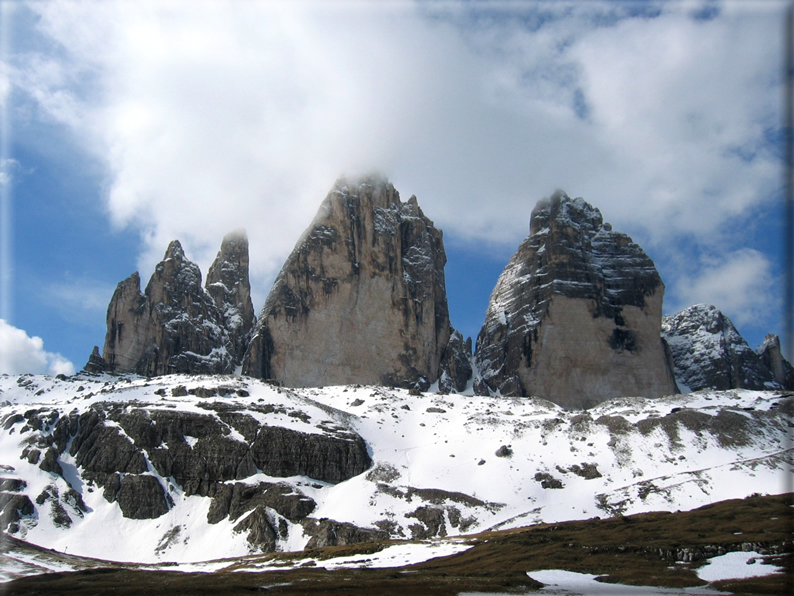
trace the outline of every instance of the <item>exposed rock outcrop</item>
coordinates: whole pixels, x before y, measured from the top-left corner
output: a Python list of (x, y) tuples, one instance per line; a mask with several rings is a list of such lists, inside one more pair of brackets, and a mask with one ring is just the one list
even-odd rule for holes
[(448, 345), (444, 351), (440, 365), (439, 392), (443, 393), (460, 392), (464, 390), (472, 376), (472, 367), (471, 363), (472, 353), (472, 346), (471, 337), (464, 341), (460, 332), (453, 330), (450, 336)]
[(0, 531), (5, 532), (14, 533), (22, 516), (29, 516), (35, 514), (35, 508), (28, 495), (5, 492), (0, 492)]
[(198, 266), (187, 259), (179, 242), (174, 240), (169, 246), (162, 261), (157, 266), (144, 292), (140, 291), (140, 275), (136, 272), (119, 284), (111, 300), (107, 314), (107, 332), (101, 360), (95, 350), (85, 368), (91, 372), (111, 371), (136, 373), (149, 376), (177, 373), (203, 373), (214, 374), (231, 373), (240, 363), (252, 329), (253, 313), (248, 276), (248, 244), (243, 232), (235, 232), (225, 237), (217, 257), (210, 269), (206, 291), (201, 285), (202, 277)]
[[(61, 415), (57, 410), (30, 410), (25, 413), (26, 428), (40, 431), (34, 444), (48, 447), (55, 464), (67, 450), (83, 479), (100, 487), (106, 500), (118, 503), (124, 516), (133, 519), (151, 519), (165, 514), (171, 506), (170, 498), (155, 473), (178, 484), (185, 496), (197, 495), (213, 497), (208, 518), (212, 524), (227, 516), (235, 520), (245, 513), (260, 506), (272, 510), (285, 519), (298, 523), (315, 509), (315, 502), (286, 484), (260, 483), (253, 485), (228, 482), (244, 479), (262, 472), (275, 477), (303, 476), (329, 483), (344, 481), (367, 470), (372, 464), (366, 445), (359, 435), (345, 428), (321, 425), (308, 433), (263, 423), (251, 415), (300, 416), (302, 412), (281, 410), (268, 406), (249, 405), (246, 413), (235, 410), (235, 405), (209, 403), (207, 414), (158, 408), (136, 402), (100, 403), (80, 414)], [(15, 490), (25, 485), (10, 479), (1, 479), (5, 490)], [(264, 525), (257, 522), (256, 527), (263, 531)]]
[(316, 386), (354, 383), (426, 388), (438, 378), (440, 361), (451, 335), (444, 278), (445, 255), (441, 233), (423, 213), (414, 197), (403, 203), (394, 187), (383, 177), (367, 177), (355, 182), (339, 179), (322, 204), (314, 221), (297, 244), (279, 274), (259, 316), (243, 368), (244, 375), (277, 380), (288, 386)]
[(539, 202), (532, 213), (529, 236), (521, 245), (501, 275), (491, 296), (484, 324), (478, 336), (475, 359), (481, 376), (475, 387), (478, 393), (512, 396), (540, 396), (568, 408), (587, 408), (607, 399), (619, 396), (656, 397), (677, 392), (662, 340), (659, 336), (664, 286), (652, 261), (627, 235), (615, 232), (603, 220), (600, 212), (580, 198), (572, 199), (559, 190), (550, 199)]
[(105, 486), (104, 497), (111, 503), (117, 501), (124, 517), (132, 519), (153, 519), (166, 514), (172, 504), (168, 498), (160, 482), (156, 477), (146, 474), (128, 474), (122, 475), (115, 473), (110, 476)]
[(309, 518), (303, 521), (304, 534), (311, 536), (305, 548), (309, 549), (333, 546), (340, 546), (364, 542), (372, 542), (386, 540), (390, 537), (388, 532), (367, 528), (362, 528), (350, 523), (326, 519), (318, 520)]
[(776, 336), (769, 336), (757, 353), (750, 347), (726, 315), (711, 305), (699, 304), (687, 308), (677, 314), (665, 317), (662, 324), (662, 334), (670, 348), (675, 368), (676, 379), (683, 390), (695, 391), (708, 388), (722, 390), (738, 388), (755, 389), (771, 389), (784, 387), (787, 381), (791, 384), (793, 377), (790, 364), (784, 360), (780, 352), (779, 341)]
[(768, 334), (760, 347), (756, 351), (761, 358), (762, 362), (772, 373), (774, 380), (782, 387), (788, 390), (794, 390), (794, 368), (782, 355), (779, 336), (772, 334)]
[(267, 483), (261, 482), (251, 485), (239, 482), (232, 484), (223, 484), (218, 487), (209, 509), (207, 518), (210, 523), (217, 523), (227, 517), (233, 520), (258, 507), (265, 507), (270, 508), (289, 521), (297, 522), (307, 517), (316, 508), (316, 503), (311, 498), (296, 492), (293, 486), (285, 483)]
[(225, 236), (215, 260), (208, 270), (205, 287), (207, 291), (212, 297), (222, 317), (224, 329), (228, 335), (233, 348), (233, 358), (235, 363), (241, 363), (249, 341), (255, 318), (255, 314), (252, 302), (249, 275), (249, 246), (245, 231), (237, 230)]

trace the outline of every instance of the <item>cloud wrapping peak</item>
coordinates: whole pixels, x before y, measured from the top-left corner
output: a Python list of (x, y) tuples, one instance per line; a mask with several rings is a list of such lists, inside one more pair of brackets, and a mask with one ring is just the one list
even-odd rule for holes
[(751, 10), (738, 3), (719, 4), (708, 19), (692, 17), (699, 3), (652, 3), (643, 6), (620, 2), (495, 4), (483, 9), (466, 4), (218, 2), (49, 2), (28, 5), (38, 15), (40, 35), (59, 49), (18, 56), (10, 79), (49, 117), (69, 127), (78, 143), (105, 165), (108, 181), (106, 203), (115, 224), (140, 228), (148, 246), (139, 263), (145, 277), (171, 239), (179, 238), (205, 271), (226, 231), (243, 226), (249, 231), (253, 280), (261, 295), (338, 175), (384, 171), (405, 196), (417, 194), (425, 212), (446, 232), (464, 240), (497, 242), (515, 246), (526, 234), (533, 204), (559, 187), (598, 206), (612, 222), (653, 246), (673, 245), (683, 235), (709, 252), (740, 241), (731, 225), (772, 200), (778, 187), (777, 160), (766, 136), (778, 125), (780, 9)]
[(22, 374), (26, 373), (55, 375), (60, 374), (70, 375), (75, 373), (75, 368), (72, 363), (59, 354), (45, 351), (43, 341), (40, 337), (29, 337), (26, 332), (7, 323), (4, 319), (0, 319), (0, 374)]

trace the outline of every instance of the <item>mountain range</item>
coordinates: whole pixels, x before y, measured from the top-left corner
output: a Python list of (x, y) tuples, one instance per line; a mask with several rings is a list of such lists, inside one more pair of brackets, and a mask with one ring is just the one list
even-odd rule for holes
[(664, 285), (651, 259), (627, 235), (614, 231), (594, 206), (560, 192), (538, 203), (531, 216), (529, 233), (497, 281), (475, 347), (450, 325), (445, 286), (443, 235), (424, 214), (414, 196), (404, 203), (386, 178), (370, 177), (337, 181), (281, 270), (258, 317), (254, 316), (248, 277), (248, 242), (242, 230), (227, 234), (203, 284), (201, 271), (173, 240), (143, 291), (138, 272), (118, 284), (107, 311), (107, 332), (102, 352), (95, 348), (84, 370), (73, 376), (0, 376), (0, 530), (8, 536), (72, 555), (138, 563), (191, 562), (391, 540), (429, 540), (549, 522), (692, 509), (714, 501), (785, 492), (794, 461), (789, 439), (794, 403), (794, 372), (773, 335), (757, 350), (750, 348), (726, 316), (710, 305), (696, 305), (670, 317), (661, 317)]
[(531, 214), (530, 234), (507, 264), (492, 293), (475, 349), (450, 324), (444, 276), (445, 255), (442, 232), (424, 215), (414, 195), (405, 203), (386, 178), (374, 176), (352, 181), (338, 179), (280, 271), (258, 317), (254, 319), (248, 275), (248, 242), (242, 230), (227, 235), (202, 287), (199, 267), (186, 258), (179, 242), (173, 240), (142, 293), (137, 271), (118, 285), (107, 311), (107, 332), (102, 355), (95, 348), (86, 370), (157, 376), (170, 373), (227, 374), (237, 371), (292, 387), (361, 384), (450, 392), (474, 391), (477, 395), (538, 396), (570, 408), (586, 408), (616, 396), (658, 397), (678, 392), (677, 382), (692, 390), (703, 388), (794, 388), (794, 371), (781, 354), (774, 335), (756, 352), (749, 348), (728, 319), (714, 308), (699, 304), (661, 322), (664, 285), (650, 257), (628, 236), (613, 230), (598, 210), (580, 198), (570, 199), (562, 190), (539, 202)]

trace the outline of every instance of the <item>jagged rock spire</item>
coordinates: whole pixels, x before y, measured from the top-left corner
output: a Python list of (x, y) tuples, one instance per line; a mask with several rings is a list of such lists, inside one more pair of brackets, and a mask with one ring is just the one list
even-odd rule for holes
[(255, 314), (252, 302), (249, 275), (249, 246), (245, 230), (236, 230), (226, 235), (223, 240), (218, 255), (208, 271), (205, 288), (212, 297), (223, 319), (223, 326), (228, 334), (233, 347), (233, 358), (236, 363), (241, 363), (249, 341), (255, 318)]
[(529, 237), (523, 242), (502, 273), (491, 296), (484, 324), (478, 336), (475, 358), (480, 376), (476, 388), (479, 393), (543, 397), (569, 408), (585, 408), (616, 396), (638, 396), (655, 397), (676, 392), (676, 387), (659, 333), (664, 286), (652, 261), (628, 236), (612, 231), (611, 225), (604, 223), (600, 211), (580, 198), (572, 199), (559, 190), (550, 199), (540, 201), (532, 212)]
[(104, 369), (117, 372), (131, 372), (151, 376), (173, 373), (231, 373), (239, 363), (250, 331), (253, 318), (248, 277), (247, 241), (244, 234), (237, 233), (227, 237), (211, 270), (210, 293), (202, 287), (202, 276), (199, 267), (187, 258), (178, 239), (170, 243), (161, 262), (157, 266), (143, 293), (140, 289), (140, 275), (136, 272), (119, 284), (111, 300), (107, 314), (107, 332), (101, 362), (94, 353), (89, 363), (92, 370)]
[(293, 386), (359, 383), (426, 388), (438, 378), (440, 360), (451, 336), (444, 278), (445, 255), (441, 233), (423, 213), (414, 197), (403, 203), (393, 185), (378, 175), (354, 180), (339, 179), (321, 205), (313, 223), (298, 242), (278, 276), (260, 314), (244, 364), (243, 374), (274, 379)]
[(794, 376), (791, 371), (791, 366), (781, 355), (777, 336), (768, 336), (757, 352), (750, 347), (727, 316), (712, 305), (698, 304), (687, 308), (676, 314), (663, 318), (662, 333), (670, 347), (675, 367), (676, 377), (683, 390), (695, 391), (706, 388), (721, 390), (740, 388), (761, 390), (785, 387), (790, 389)]
[(760, 356), (763, 363), (772, 373), (774, 380), (782, 387), (788, 390), (794, 390), (794, 367), (783, 357), (780, 344), (780, 340), (778, 336), (773, 334), (767, 334), (762, 344), (756, 352)]

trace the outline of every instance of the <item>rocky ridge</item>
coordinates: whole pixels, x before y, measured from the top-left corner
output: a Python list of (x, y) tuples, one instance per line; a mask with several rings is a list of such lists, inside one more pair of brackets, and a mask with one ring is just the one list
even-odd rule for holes
[[(372, 464), (363, 439), (347, 425), (340, 423), (315, 406), (294, 407), (304, 400), (277, 400), (278, 390), (252, 403), (244, 386), (230, 377), (228, 385), (216, 378), (206, 385), (162, 385), (144, 393), (149, 399), (124, 400), (125, 390), (136, 383), (115, 376), (114, 382), (92, 383), (85, 379), (77, 394), (93, 389), (81, 397), (89, 402), (84, 408), (53, 404), (2, 416), (3, 433), (23, 438), (19, 458), (50, 478), (34, 500), (49, 509), (54, 525), (68, 529), (89, 511), (81, 497), (97, 491), (107, 504), (116, 504), (125, 519), (153, 521), (169, 513), (178, 500), (196, 496), (211, 499), (206, 517), (208, 525), (227, 520), (233, 532), (246, 534), (250, 548), (268, 552), (289, 537), (290, 528), (305, 521), (315, 508), (316, 502), (299, 489), (302, 484), (333, 485), (365, 472)], [(0, 480), (0, 511), (1, 531), (18, 533), (20, 519), (37, 509), (21, 491), (36, 486), (10, 476)], [(186, 409), (174, 405), (187, 402), (192, 405)], [(14, 466), (5, 465), (6, 471), (14, 472)], [(289, 484), (278, 478), (293, 478)]]
[(529, 237), (523, 242), (502, 273), (490, 298), (485, 322), (478, 336), (475, 357), (480, 377), (475, 388), (478, 393), (511, 396), (540, 396), (569, 408), (587, 408), (612, 397), (636, 395), (655, 397), (676, 393), (676, 388), (664, 344), (659, 336), (664, 285), (652, 261), (628, 236), (614, 231), (603, 219), (600, 212), (580, 198), (571, 199), (561, 190), (549, 199), (539, 202), (532, 213)]
[[(435, 384), (440, 393), (471, 391), (481, 395), (540, 396), (572, 409), (587, 408), (611, 397), (633, 395), (656, 397), (678, 391), (672, 367), (684, 388), (794, 387), (794, 369), (781, 355), (779, 341), (772, 336), (755, 354), (728, 321), (693, 310), (666, 320), (667, 330), (659, 337), (664, 286), (651, 259), (626, 235), (613, 231), (598, 209), (561, 191), (538, 203), (531, 215), (530, 234), (509, 262), (493, 290), (474, 356), (471, 343), (450, 326), (444, 276), (446, 259), (441, 231), (425, 216), (414, 197), (403, 203), (394, 187), (380, 175), (351, 181), (339, 179), (286, 261), (256, 321), (250, 295), (248, 241), (241, 230), (227, 235), (202, 287), (199, 267), (187, 259), (178, 240), (171, 243), (143, 293), (137, 272), (119, 284), (109, 306), (103, 355), (96, 347), (85, 368), (90, 372), (132, 372), (152, 377), (171, 373), (224, 374), (242, 369), (243, 374), (297, 387), (360, 383), (425, 390)], [(723, 331), (703, 331), (700, 320), (711, 316)]]
[[(737, 390), (655, 398), (618, 398), (575, 413), (542, 399), (446, 395), (370, 386), (286, 390), (252, 378), (173, 375), (154, 378), (84, 374), (69, 379), (40, 376), (0, 377), (0, 518), (5, 532), (36, 544), (81, 555), (128, 561), (192, 561), (390, 538), (423, 539), (545, 522), (662, 510), (689, 509), (716, 500), (780, 491), (779, 475), (790, 471), (794, 461), (786, 440), (794, 406), (787, 392)], [(126, 540), (120, 541), (107, 527), (123, 527)]]
[(198, 265), (187, 259), (179, 241), (171, 242), (143, 292), (140, 288), (140, 275), (136, 272), (118, 285), (107, 310), (107, 332), (102, 355), (95, 349), (86, 367), (88, 371), (132, 372), (149, 376), (177, 373), (202, 373), (223, 374), (232, 372), (240, 363), (249, 339), (254, 315), (251, 301), (248, 271), (248, 242), (243, 232), (235, 232), (225, 236), (220, 250), (209, 271), (206, 289), (201, 286), (202, 276)]
[[(458, 341), (452, 343), (444, 276), (445, 254), (441, 231), (424, 215), (414, 195), (404, 204), (391, 183), (378, 175), (354, 181), (338, 180), (323, 202), (314, 221), (297, 244), (279, 274), (259, 316), (245, 360), (243, 374), (278, 381), (288, 386), (315, 386), (360, 383), (426, 389), (439, 378), (442, 360), (451, 366), (455, 358), (448, 353), (462, 347)], [(460, 390), (466, 385), (459, 373), (448, 374), (452, 386)]]
[(794, 370), (782, 356), (778, 337), (770, 334), (756, 352), (750, 347), (727, 316), (712, 305), (699, 304), (687, 308), (677, 314), (664, 317), (662, 324), (662, 334), (670, 348), (675, 368), (676, 379), (683, 390), (717, 389), (721, 390), (739, 388), (755, 389), (794, 388)]

